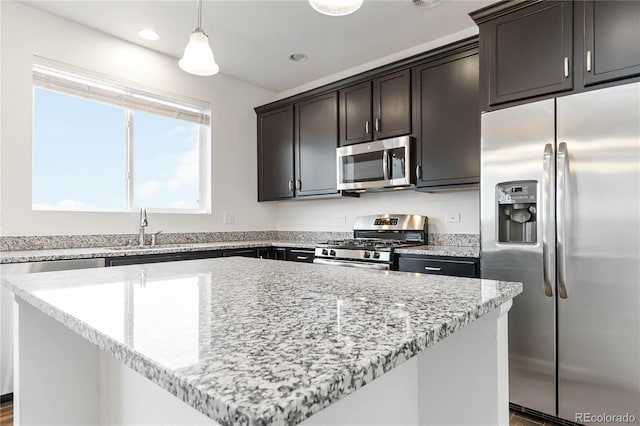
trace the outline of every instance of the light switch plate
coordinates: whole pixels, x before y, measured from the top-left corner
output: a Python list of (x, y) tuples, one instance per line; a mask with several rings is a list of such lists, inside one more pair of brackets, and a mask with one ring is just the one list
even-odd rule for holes
[(225, 212), (223, 216), (223, 223), (228, 225), (236, 223), (235, 222), (235, 217), (233, 212)]
[(445, 213), (445, 216), (444, 221), (447, 223), (459, 223), (460, 221), (460, 213), (448, 214), (450, 213)]

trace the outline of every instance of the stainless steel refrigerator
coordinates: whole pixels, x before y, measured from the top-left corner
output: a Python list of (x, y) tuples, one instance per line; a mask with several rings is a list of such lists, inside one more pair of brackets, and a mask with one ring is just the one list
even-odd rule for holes
[(640, 424), (640, 83), (633, 83), (516, 106), (482, 114), (481, 224), (481, 277), (524, 282), (524, 292), (514, 300), (509, 316), (510, 403), (579, 423), (620, 423), (623, 415), (634, 424)]

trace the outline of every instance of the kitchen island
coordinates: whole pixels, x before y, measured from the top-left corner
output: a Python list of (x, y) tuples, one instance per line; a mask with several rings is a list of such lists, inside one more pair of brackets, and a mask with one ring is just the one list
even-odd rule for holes
[(2, 285), (15, 293), (18, 302), (16, 388), (16, 418), (18, 424), (250, 424), (508, 424), (507, 314), (512, 298), (523, 290), (519, 283), (357, 269), (246, 258), (212, 259), (2, 277)]

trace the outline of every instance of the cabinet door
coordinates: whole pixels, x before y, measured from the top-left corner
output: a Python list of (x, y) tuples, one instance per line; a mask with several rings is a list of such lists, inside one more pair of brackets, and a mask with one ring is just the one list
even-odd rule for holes
[(484, 84), (489, 84), (489, 104), (492, 105), (572, 89), (573, 85), (572, 71), (570, 61), (572, 57), (572, 1), (544, 1), (502, 16), (481, 25), (481, 38), (485, 37), (483, 45), (488, 58), (487, 69), (483, 71)]
[(379, 78), (373, 81), (374, 139), (381, 139), (405, 135), (411, 133), (411, 97), (410, 70), (407, 69), (385, 76)]
[(295, 143), (296, 153), (296, 162), (295, 167), (296, 173), (296, 195), (301, 196), (337, 193), (336, 160), (336, 149), (338, 145), (338, 100), (337, 91), (328, 94), (319, 96), (304, 102), (295, 105), (296, 127)]
[(371, 81), (348, 87), (339, 91), (340, 105), (340, 144), (341, 146), (364, 142), (371, 141), (373, 137), (372, 114), (372, 104)]
[(293, 197), (294, 165), (293, 113), (294, 109), (292, 105), (258, 115), (258, 201), (265, 201), (289, 198)]
[(456, 58), (420, 66), (413, 69), (414, 89), (414, 103), (416, 110), (418, 170), (417, 187), (452, 187), (479, 183), (480, 169), (480, 119), (479, 96), (479, 63), (477, 49)]
[(640, 1), (592, 1), (585, 1), (584, 8), (584, 30), (585, 44), (582, 68), (583, 69), (585, 86), (596, 83), (628, 77), (640, 74)]

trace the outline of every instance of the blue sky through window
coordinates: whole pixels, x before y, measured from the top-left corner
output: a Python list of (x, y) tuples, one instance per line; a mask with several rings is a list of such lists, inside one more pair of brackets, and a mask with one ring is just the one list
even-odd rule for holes
[[(127, 210), (127, 187), (126, 110), (121, 107), (88, 100), (36, 87), (34, 91), (33, 184), (32, 200), (34, 209), (89, 210)], [(133, 115), (133, 193), (134, 207), (195, 209), (199, 208), (199, 124), (144, 112), (134, 111)]]

